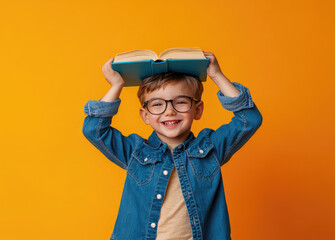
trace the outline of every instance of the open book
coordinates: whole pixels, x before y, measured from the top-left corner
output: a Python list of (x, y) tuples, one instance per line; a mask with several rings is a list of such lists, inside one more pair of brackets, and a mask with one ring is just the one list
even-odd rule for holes
[(159, 56), (151, 50), (145, 49), (141, 49), (120, 53), (116, 55), (112, 64), (111, 63), (113, 70), (118, 71), (125, 81), (125, 86), (138, 86), (143, 79), (152, 75), (165, 72), (179, 72), (191, 75), (196, 77), (201, 81), (206, 81), (207, 74), (207, 70), (209, 63), (209, 59), (205, 58), (203, 51), (199, 48), (171, 48), (162, 52)]

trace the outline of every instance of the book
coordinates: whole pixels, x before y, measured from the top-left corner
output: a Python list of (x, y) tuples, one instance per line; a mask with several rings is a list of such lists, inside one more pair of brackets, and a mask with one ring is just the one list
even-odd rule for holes
[(203, 51), (199, 48), (169, 48), (157, 55), (154, 51), (146, 49), (139, 49), (116, 54), (113, 62), (111, 63), (113, 70), (118, 71), (121, 75), (125, 82), (124, 86), (139, 86), (142, 80), (147, 77), (160, 73), (169, 72), (178, 72), (187, 74), (195, 77), (202, 81), (206, 81), (207, 75), (207, 69), (209, 65), (209, 59), (204, 56)]

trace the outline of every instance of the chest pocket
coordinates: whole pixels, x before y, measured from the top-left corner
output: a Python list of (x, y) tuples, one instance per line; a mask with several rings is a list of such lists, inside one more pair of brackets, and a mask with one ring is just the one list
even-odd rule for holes
[(195, 146), (187, 150), (188, 161), (194, 173), (198, 178), (211, 182), (215, 175), (218, 173), (220, 169), (220, 165), (218, 160), (214, 152), (213, 146), (212, 144), (210, 145), (205, 146), (207, 147), (200, 148), (199, 146)]
[(143, 185), (147, 184), (151, 181), (155, 168), (156, 167), (158, 163), (162, 161), (162, 157), (161, 154), (147, 153), (141, 151), (137, 153), (133, 153), (132, 158), (131, 164), (128, 167), (128, 174), (136, 181), (138, 185)]

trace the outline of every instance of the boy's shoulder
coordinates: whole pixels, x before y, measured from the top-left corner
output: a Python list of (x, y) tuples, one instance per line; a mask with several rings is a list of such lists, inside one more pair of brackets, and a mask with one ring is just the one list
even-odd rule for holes
[(197, 157), (202, 155), (206, 155), (207, 151), (208, 152), (214, 147), (212, 142), (210, 138), (210, 134), (215, 130), (208, 128), (204, 128), (206, 129), (202, 129), (196, 137), (189, 143), (187, 149), (186, 147), (186, 151), (189, 156), (193, 156)]

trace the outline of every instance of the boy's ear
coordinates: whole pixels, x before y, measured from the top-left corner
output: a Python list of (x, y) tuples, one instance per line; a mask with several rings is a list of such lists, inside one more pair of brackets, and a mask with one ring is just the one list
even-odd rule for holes
[(144, 123), (148, 125), (149, 123), (149, 119), (148, 121), (149, 114), (147, 110), (142, 107), (143, 108), (140, 108), (139, 112), (141, 117), (144, 122)]
[(203, 101), (198, 102), (195, 106), (195, 110), (194, 119), (196, 120), (200, 120), (201, 117), (204, 109), (204, 105)]

